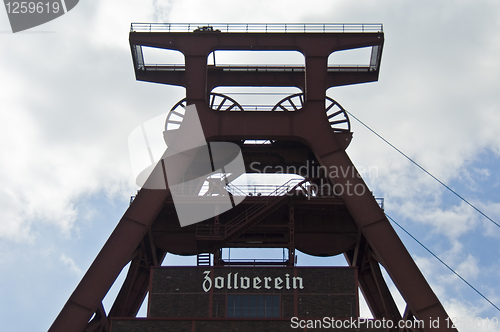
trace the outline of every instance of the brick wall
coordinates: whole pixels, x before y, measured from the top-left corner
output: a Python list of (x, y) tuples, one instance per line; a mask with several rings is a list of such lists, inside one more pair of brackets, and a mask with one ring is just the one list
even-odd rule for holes
[(358, 306), (356, 268), (270, 268), (246, 267), (217, 268), (211, 267), (159, 267), (152, 270), (152, 282), (150, 286), (150, 298), (149, 317), (166, 318), (221, 318), (226, 317), (226, 302), (228, 294), (255, 294), (280, 295), (280, 315), (284, 318), (296, 316), (317, 318), (326, 316), (333, 317), (358, 317)]

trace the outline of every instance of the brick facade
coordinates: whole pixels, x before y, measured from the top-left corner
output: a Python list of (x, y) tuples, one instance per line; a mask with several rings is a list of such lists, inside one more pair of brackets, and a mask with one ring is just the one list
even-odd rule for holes
[[(342, 267), (288, 268), (266, 267), (158, 267), (152, 269), (149, 296), (148, 319), (112, 319), (112, 332), (135, 332), (144, 331), (153, 332), (184, 331), (189, 332), (278, 331), (314, 331), (317, 329), (305, 328), (291, 329), (291, 317), (311, 320), (332, 317), (336, 319), (358, 318), (358, 298), (357, 269)], [(272, 294), (274, 299), (279, 299), (279, 318), (228, 318), (227, 298), (233, 296), (253, 297)], [(367, 329), (362, 327), (359, 331), (377, 331), (377, 329)]]
[(282, 268), (235, 267), (228, 268), (205, 267), (162, 267), (154, 269), (150, 294), (149, 318), (226, 318), (227, 295), (233, 294), (244, 295), (255, 294), (278, 295), (280, 300), (280, 317), (287, 318), (295, 316), (304, 317), (320, 317), (329, 316), (343, 318), (358, 316), (358, 307), (356, 269), (350, 268)]

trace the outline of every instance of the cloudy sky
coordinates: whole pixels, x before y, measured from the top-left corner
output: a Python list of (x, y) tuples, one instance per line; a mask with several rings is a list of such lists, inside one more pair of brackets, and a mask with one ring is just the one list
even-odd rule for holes
[[(47, 330), (122, 215), (135, 191), (127, 144), (129, 134), (142, 123), (169, 110), (184, 94), (183, 89), (135, 81), (128, 39), (130, 22), (237, 22), (248, 23), (303, 22), (320, 23), (341, 22), (384, 23), (385, 41), (379, 82), (331, 89), (327, 94), (496, 221), (500, 221), (500, 99), (500, 2), (494, 0), (420, 1), (383, 0), (379, 1), (294, 1), (105, 0), (95, 1), (82, 0), (73, 10), (56, 20), (24, 32), (12, 34), (6, 12), (0, 10), (0, 292), (0, 317), (3, 331), (43, 331)], [(351, 120), (354, 138), (347, 151), (357, 167), (376, 170), (363, 174), (375, 196), (385, 198), (386, 212), (498, 306), (500, 302), (500, 229), (454, 196), (355, 121)], [(500, 313), (407, 236), (398, 229), (400, 236), (450, 315), (458, 317), (500, 317)], [(331, 264), (342, 260), (331, 258), (320, 261), (298, 254), (301, 264)], [(491, 330), (465, 328), (460, 331)], [(108, 310), (112, 299), (105, 302)]]

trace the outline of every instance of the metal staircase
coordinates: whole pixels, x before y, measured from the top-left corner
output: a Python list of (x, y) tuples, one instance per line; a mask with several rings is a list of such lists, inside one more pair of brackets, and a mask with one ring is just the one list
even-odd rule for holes
[(217, 240), (227, 242), (233, 240), (241, 235), (251, 227), (261, 221), (270, 214), (275, 211), (281, 206), (286, 203), (286, 199), (290, 194), (294, 194), (299, 191), (305, 195), (311, 195), (305, 185), (309, 180), (305, 179), (292, 186), (291, 183), (295, 183), (297, 179), (291, 179), (268, 195), (262, 197), (262, 199), (225, 224), (215, 225), (198, 225), (196, 229), (196, 236), (197, 240), (205, 240), (210, 241)]

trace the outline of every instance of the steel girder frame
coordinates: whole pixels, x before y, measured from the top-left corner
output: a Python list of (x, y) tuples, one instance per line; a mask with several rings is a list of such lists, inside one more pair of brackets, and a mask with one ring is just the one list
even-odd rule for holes
[[(374, 316), (389, 318), (398, 316), (378, 267), (379, 262), (383, 265), (406, 302), (409, 310), (416, 318), (426, 321), (438, 318), (443, 321), (448, 317), (446, 313), (387, 219), (354, 167), (344, 150), (345, 146), (345, 136), (333, 133), (325, 118), (322, 125), (315, 128), (314, 136), (308, 134), (303, 125), (297, 126), (289, 126), (286, 135), (283, 131), (280, 136), (303, 138), (315, 153), (320, 164), (327, 167), (341, 167), (345, 170), (344, 177), (331, 178), (332, 183), (352, 188), (359, 186), (365, 188), (362, 195), (341, 195), (368, 246), (361, 244), (356, 257), (348, 258), (352, 265), (361, 266), (360, 283), (367, 295), (367, 301), (374, 312)], [(112, 310), (118, 315), (133, 315), (138, 302), (144, 298), (148, 272), (143, 270), (137, 275), (134, 271), (144, 258), (148, 236), (152, 224), (169, 194), (168, 190), (150, 190), (142, 189), (125, 214), (107, 242), (55, 321), (50, 331), (85, 331), (92, 314), (97, 313), (98, 318), (104, 318), (101, 301), (124, 266), (132, 259), (129, 275)], [(259, 130), (263, 121), (270, 121), (275, 124), (280, 117), (255, 114), (256, 118), (250, 123), (238, 112), (225, 114), (232, 126), (242, 129), (237, 136), (243, 137)], [(199, 112), (206, 134), (214, 137), (223, 138), (220, 125), (224, 125), (225, 121), (218, 121), (219, 125), (211, 126), (211, 115), (217, 113), (198, 103)], [(308, 110), (306, 105), (303, 110), (286, 117), (297, 123), (305, 123), (302, 114), (318, 114), (326, 118), (324, 114)], [(131, 293), (125, 289), (136, 289), (140, 288), (131, 296), (128, 313), (123, 304), (118, 303)], [(368, 260), (369, 271), (364, 274), (363, 260)], [(443, 326), (438, 330), (447, 331), (454, 331)], [(313, 122), (320, 116), (312, 116), (309, 120)], [(164, 254), (156, 250), (157, 259)], [(142, 255), (137, 250), (143, 243)], [(273, 134), (267, 130), (266, 137)], [(239, 121), (245, 121), (244, 125)]]
[(117, 296), (109, 313), (109, 317), (132, 317), (136, 316), (143, 302), (149, 286), (150, 270), (151, 267), (160, 265), (165, 257), (166, 252), (156, 247), (153, 241), (151, 229), (150, 229), (137, 249), (133, 259), (131, 260), (128, 272), (124, 282)]
[[(258, 139), (273, 139), (296, 140), (305, 143), (313, 152), (320, 165), (330, 169), (342, 169), (341, 175), (329, 172), (328, 177), (332, 184), (338, 185), (345, 190), (341, 196), (369, 248), (368, 252), (374, 252), (369, 261), (370, 272), (364, 280), (367, 289), (371, 279), (378, 287), (379, 296), (383, 298), (382, 303), (377, 304), (374, 297), (369, 303), (376, 308), (375, 315), (381, 315), (382, 311), (389, 317), (400, 318), (377, 264), (382, 264), (406, 302), (408, 311), (417, 318), (427, 323), (432, 319), (438, 319), (442, 322), (449, 317), (389, 222), (387, 218), (356, 169), (345, 150), (351, 139), (351, 135), (335, 133), (330, 126), (325, 109), (326, 90), (328, 86), (328, 56), (336, 49), (345, 49), (377, 44), (382, 47), (384, 35), (352, 35), (327, 36), (329, 45), (320, 44), (313, 38), (308, 39), (306, 34), (283, 46), (285, 37), (265, 35), (253, 42), (254, 36), (239, 36), (239, 49), (247, 49), (269, 47), (273, 42), (277, 42), (281, 49), (299, 49), (305, 55), (305, 102), (302, 109), (295, 112), (218, 112), (209, 108), (206, 101), (208, 76), (206, 68), (208, 54), (220, 44), (218, 40), (203, 40), (204, 44), (192, 49), (186, 43), (191, 36), (187, 35), (186, 39), (177, 39), (178, 47), (185, 56), (187, 103), (196, 105), (207, 140)], [(166, 48), (165, 43), (171, 38), (167, 33), (163, 39), (157, 35), (143, 35), (145, 40), (150, 39), (149, 43)], [(348, 188), (363, 188), (362, 193), (349, 193)], [(437, 331), (457, 331), (442, 324)], [(257, 76), (253, 85), (259, 85)], [(430, 331), (428, 324), (423, 330)], [(225, 44), (226, 49), (238, 49), (229, 47)], [(302, 47), (296, 47), (302, 42)]]
[(358, 268), (358, 278), (361, 290), (374, 317), (380, 319), (384, 318), (389, 320), (396, 321), (401, 320), (401, 316), (393, 298), (384, 280), (375, 254), (372, 250), (364, 237), (360, 231), (355, 249), (349, 251), (344, 254), (349, 264)]
[[(350, 265), (358, 267), (360, 287), (375, 318), (384, 318), (397, 321), (402, 319), (382, 275), (379, 263), (385, 268), (394, 283), (407, 303), (405, 319), (413, 316), (419, 320), (423, 320), (426, 325), (423, 331), (430, 331), (429, 322), (438, 318), (443, 322), (449, 317), (404, 246), (370, 192), (369, 190), (367, 195), (344, 195), (343, 198), (350, 212), (357, 224), (362, 234), (358, 241), (355, 249), (344, 254)], [(322, 159), (330, 161), (323, 164), (332, 165), (343, 165), (349, 169), (353, 166), (345, 153), (331, 153)], [(355, 177), (338, 179), (335, 183), (342, 183), (347, 187), (349, 182), (351, 188), (360, 185), (367, 189), (361, 178), (357, 179), (357, 171)], [(434, 329), (441, 331), (455, 331), (442, 325), (439, 329)]]
[[(217, 122), (210, 119), (215, 112), (202, 104), (197, 104), (200, 116), (203, 120), (205, 133), (217, 140), (234, 138), (231, 128), (237, 128), (239, 137), (259, 138), (272, 137), (276, 140), (280, 137), (304, 141), (315, 154), (320, 166), (330, 169), (341, 169), (342, 176), (332, 175), (329, 180), (334, 184), (346, 189), (341, 196), (360, 231), (359, 248), (345, 254), (349, 263), (360, 268), (360, 285), (375, 318), (383, 318), (399, 321), (401, 317), (382, 275), (379, 263), (384, 267), (407, 304), (407, 318), (412, 316), (428, 325), (422, 330), (430, 332), (429, 321), (439, 319), (442, 323), (449, 317), (389, 222), (382, 210), (345, 152), (346, 142), (349, 138), (342, 134), (333, 133), (326, 119), (323, 99), (319, 103), (309, 99), (301, 111), (286, 115), (286, 120), (279, 114), (238, 114), (243, 112), (228, 112), (217, 117)], [(452, 328), (447, 328), (443, 323), (437, 331), (457, 331)], [(287, 126), (276, 128), (283, 121), (287, 122)], [(358, 192), (348, 192), (348, 188), (357, 188)], [(267, 128), (262, 124), (267, 124), (275, 129)], [(252, 122), (248, 122), (248, 117), (252, 117)]]
[[(306, 71), (310, 73), (306, 79), (306, 96), (307, 100), (302, 109), (296, 112), (217, 112), (207, 107), (202, 90), (194, 91), (187, 90), (188, 102), (196, 104), (203, 128), (208, 140), (257, 139), (284, 139), (301, 141), (311, 148), (321, 166), (331, 169), (345, 170), (341, 176), (329, 175), (330, 182), (345, 189), (364, 188), (361, 194), (349, 194), (346, 190), (341, 196), (364, 238), (375, 255), (376, 261), (382, 264), (405, 300), (411, 313), (418, 319), (427, 322), (439, 318), (441, 322), (449, 317), (401, 241), (345, 151), (350, 141), (350, 135), (334, 133), (328, 122), (325, 107), (326, 57), (310, 57), (306, 55)], [(373, 279), (381, 288), (381, 296), (387, 295), (386, 286), (380, 286), (385, 283), (377, 269), (378, 265), (372, 260)], [(385, 299), (386, 309), (378, 308), (393, 316), (396, 315), (393, 305), (386, 305), (394, 300)], [(438, 331), (457, 331), (441, 325)], [(202, 60), (186, 57), (186, 66), (189, 60), (196, 62)], [(430, 331), (428, 326), (424, 331)]]
[[(375, 318), (400, 318), (378, 266), (378, 262), (383, 265), (406, 302), (409, 312), (418, 319), (427, 322), (431, 319), (439, 318), (442, 322), (448, 317), (445, 311), (363, 181), (345, 152), (345, 136), (333, 133), (325, 121), (325, 126), (316, 127), (314, 137), (308, 135), (303, 126), (289, 126), (286, 137), (304, 138), (315, 153), (321, 166), (342, 168), (350, 171), (344, 173), (344, 177), (334, 177), (330, 179), (333, 183), (352, 188), (359, 186), (365, 188), (362, 195), (349, 195), (345, 192), (342, 197), (361, 234), (358, 244), (359, 248), (345, 254), (351, 265), (360, 267), (360, 284)], [(134, 272), (144, 259), (137, 250), (143, 245), (142, 256), (144, 256), (147, 247), (151, 226), (169, 194), (167, 190), (143, 190), (139, 193), (67, 303), (49, 331), (83, 331), (93, 325), (88, 323), (93, 313), (98, 313), (98, 318), (104, 318), (101, 302), (123, 267), (132, 259), (129, 275), (119, 295), (120, 299), (131, 296), (129, 310), (124, 309), (122, 304), (115, 303), (112, 310), (118, 315), (135, 315), (133, 308), (144, 298), (148, 272), (144, 270), (140, 271), (139, 276)], [(255, 131), (266, 118), (276, 124), (275, 120), (279, 118), (262, 113), (256, 115), (261, 121), (246, 122), (244, 127), (240, 122), (246, 119), (235, 112), (225, 114), (233, 125), (241, 129), (239, 135), (245, 136)], [(198, 105), (205, 133), (213, 137), (224, 138), (219, 125), (210, 126), (212, 114), (217, 114), (205, 106)], [(291, 115), (292, 122), (303, 123), (302, 114), (322, 114), (308, 110), (306, 105), (303, 110)], [(135, 289), (134, 285), (139, 286), (139, 290), (132, 294), (125, 289)], [(439, 331), (456, 331), (441, 325)], [(222, 125), (226, 121), (217, 121)]]
[[(162, 207), (166, 198), (170, 196), (169, 190), (159, 190), (141, 189), (131, 205), (127, 210), (82, 279), (49, 329), (50, 332), (58, 332), (107, 331), (107, 319), (101, 302), (124, 267), (131, 262), (127, 278), (118, 295), (117, 300), (111, 310), (112, 314), (120, 315), (135, 316), (144, 298), (149, 280), (149, 264), (163, 261), (165, 253), (155, 247), (150, 236), (151, 226)], [(89, 321), (94, 314), (94, 320)], [(165, 183), (168, 187), (165, 176)]]
[[(289, 45), (303, 44), (299, 49), (305, 56), (305, 102), (302, 109), (296, 112), (216, 112), (207, 106), (207, 57), (225, 35), (203, 37), (197, 44), (185, 39), (198, 38), (189, 34), (179, 36), (174, 36), (179, 50), (185, 54), (185, 72), (183, 82), (186, 88), (187, 104), (195, 104), (207, 140), (227, 141), (246, 139), (274, 139), (299, 141), (306, 144), (314, 153), (321, 166), (350, 170), (339, 177), (330, 176), (331, 183), (347, 188), (365, 188), (362, 194), (349, 195), (346, 191), (341, 195), (360, 232), (360, 241), (367, 241), (361, 250), (345, 254), (350, 264), (361, 267), (361, 285), (375, 317), (399, 317), (378, 265), (382, 264), (407, 303), (407, 309), (404, 317), (414, 317), (425, 322), (438, 318), (443, 322), (448, 316), (442, 306), (354, 167), (345, 150), (351, 139), (351, 133), (334, 133), (325, 114), (326, 88), (330, 85), (327, 70), (328, 55), (335, 50), (346, 49), (383, 44), (383, 34), (360, 34), (328, 36), (330, 45), (312, 40), (306, 37), (281, 34), (275, 36), (268, 34), (255, 39), (255, 34), (238, 35), (233, 39), (241, 49), (248, 49), (254, 46), (269, 49), (277, 45), (283, 50), (290, 50)], [(165, 253), (156, 249), (150, 239), (149, 232), (154, 221), (169, 194), (169, 190), (152, 190), (142, 189), (122, 218), (108, 240), (52, 325), (50, 332), (73, 332), (107, 330), (106, 316), (102, 304), (102, 300), (125, 265), (132, 260), (128, 276), (111, 311), (113, 315), (134, 315), (140, 302), (144, 298), (148, 272), (145, 268), (151, 262), (159, 262)], [(164, 48), (169, 48), (169, 34), (145, 34), (131, 33), (131, 41), (143, 39), (142, 45)], [(245, 85), (261, 86), (260, 79), (257, 75), (254, 80)], [(457, 331), (441, 325), (438, 331)], [(136, 66), (136, 77), (140, 79), (139, 71)], [(96, 319), (89, 323), (90, 318), (95, 314)], [(428, 326), (423, 331), (431, 331)], [(229, 44), (225, 49), (232, 49)]]

